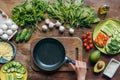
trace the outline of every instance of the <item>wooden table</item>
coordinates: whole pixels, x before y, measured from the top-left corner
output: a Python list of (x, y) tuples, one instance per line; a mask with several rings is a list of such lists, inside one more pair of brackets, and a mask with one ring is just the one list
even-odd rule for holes
[[(37, 31), (33, 33), (32, 37), (29, 42), (25, 43), (21, 43), (17, 44), (13, 42), (14, 39), (10, 40), (16, 45), (17, 49), (17, 54), (20, 54), (14, 58), (17, 60), (19, 59), (19, 61), (27, 66), (28, 71), (29, 75), (28, 76), (28, 80), (76, 80), (76, 74), (73, 72), (57, 72), (50, 74), (51, 73), (36, 72), (31, 69), (30, 63), (30, 47), (32, 40), (36, 38), (37, 37), (77, 37), (81, 38), (81, 36), (83, 33), (84, 32), (91, 31), (91, 32), (95, 29), (93, 28), (97, 25), (93, 25), (93, 27), (89, 29), (87, 28), (77, 29), (75, 30), (75, 34), (72, 36), (69, 35), (68, 30), (66, 30), (64, 34), (60, 34), (59, 35), (58, 30), (54, 29), (53, 31), (49, 31), (46, 33), (44, 33), (38, 30)], [(106, 18), (114, 18), (118, 20), (120, 20), (120, 0), (85, 0), (85, 5), (89, 5), (95, 8), (97, 13), (99, 6), (106, 4), (110, 5), (110, 10), (107, 15)], [(91, 49), (93, 50), (87, 51), (86, 52), (83, 48), (83, 61), (87, 62), (87, 65), (90, 67), (88, 71), (87, 70), (86, 80), (110, 80), (110, 79), (103, 75), (103, 73), (98, 74), (94, 74), (93, 71), (93, 66), (89, 61), (89, 56), (91, 52), (95, 50), (95, 48)], [(8, 15), (10, 18), (12, 14), (11, 12), (13, 7), (14, 7), (24, 0), (0, 0), (0, 8), (5, 11)], [(119, 62), (120, 60), (120, 54), (112, 56), (108, 55), (106, 55), (102, 54), (100, 59), (106, 62), (106, 65), (112, 57), (113, 58), (114, 58), (118, 60)], [(116, 73), (115, 75), (111, 80), (120, 80), (120, 68), (119, 68)], [(39, 27), (43, 24), (45, 23), (43, 22), (39, 24)], [(103, 18), (101, 17), (101, 19), (105, 19)], [(29, 58), (25, 58), (28, 57), (29, 57)], [(24, 62), (25, 61), (27, 62)]]

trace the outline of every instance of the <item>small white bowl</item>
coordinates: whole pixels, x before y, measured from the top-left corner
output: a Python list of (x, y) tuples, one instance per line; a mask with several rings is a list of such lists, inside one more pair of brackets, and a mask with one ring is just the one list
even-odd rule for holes
[(104, 70), (103, 74), (110, 78), (112, 78), (119, 67), (120, 66), (120, 62), (113, 58), (112, 58), (108, 64), (105, 70)]

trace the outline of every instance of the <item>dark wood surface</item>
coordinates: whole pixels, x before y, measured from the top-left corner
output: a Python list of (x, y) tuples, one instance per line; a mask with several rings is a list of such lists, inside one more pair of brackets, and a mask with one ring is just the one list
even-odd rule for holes
[[(58, 30), (56, 29), (55, 29), (51, 31), (47, 31), (47, 33), (44, 33), (40, 30), (35, 30), (37, 31), (33, 33), (32, 37), (29, 42), (25, 43), (21, 43), (17, 44), (14, 42), (14, 39), (10, 40), (16, 45), (17, 49), (17, 54), (15, 58), (15, 60), (19, 61), (24, 64), (25, 64), (28, 70), (28, 80), (76, 80), (76, 74), (73, 72), (57, 72), (51, 73), (41, 72), (37, 72), (33, 71), (30, 65), (30, 55), (31, 43), (35, 38), (42, 37), (76, 37), (81, 38), (81, 35), (85, 32), (89, 31), (93, 32), (94, 28), (95, 28), (96, 24), (91, 27), (93, 28), (87, 28), (75, 29), (75, 34), (72, 36), (70, 36), (67, 29), (65, 30), (64, 34), (59, 34)], [(102, 18), (101, 19), (109, 18), (113, 18), (119, 20), (120, 20), (120, 0), (85, 0), (85, 5), (88, 5), (94, 7), (96, 10), (97, 13), (99, 6), (106, 4), (110, 5), (110, 10), (105, 18), (98, 16)], [(89, 57), (90, 53), (96, 49), (97, 48), (93, 48), (93, 49), (89, 51), (85, 51), (83, 48), (83, 61), (87, 62), (87, 64), (89, 67), (88, 72), (87, 70), (86, 80), (120, 80), (120, 68), (118, 69), (116, 73), (112, 79), (110, 79), (103, 75), (103, 73), (98, 74), (94, 74), (93, 71), (93, 66), (89, 61)], [(14, 7), (24, 0), (0, 0), (0, 8), (5, 11), (8, 15), (10, 18), (12, 14), (11, 12), (13, 7)], [(106, 62), (106, 65), (112, 57), (120, 61), (120, 54), (116, 55), (106, 55), (102, 54), (100, 59)], [(39, 29), (43, 23), (44, 25), (44, 21), (39, 24)]]

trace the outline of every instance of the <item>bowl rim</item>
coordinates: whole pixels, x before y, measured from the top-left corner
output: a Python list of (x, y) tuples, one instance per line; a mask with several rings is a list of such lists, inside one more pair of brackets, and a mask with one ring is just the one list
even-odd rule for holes
[[(8, 41), (0, 39), (0, 42), (5, 42), (9, 44), (12, 48), (13, 52), (13, 55), (11, 59), (10, 60), (6, 60), (5, 62), (0, 61), (1, 64), (7, 63), (8, 62), (14, 59), (14, 58), (16, 54), (16, 46), (11, 42), (7, 40)], [(1, 58), (0, 57), (0, 59), (1, 59)]]

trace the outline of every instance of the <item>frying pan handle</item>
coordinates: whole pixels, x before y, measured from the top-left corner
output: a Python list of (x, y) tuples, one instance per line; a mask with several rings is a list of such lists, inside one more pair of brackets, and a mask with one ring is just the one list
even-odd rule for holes
[(68, 57), (65, 57), (65, 62), (68, 63), (73, 63), (71, 64), (75, 65), (75, 61)]

